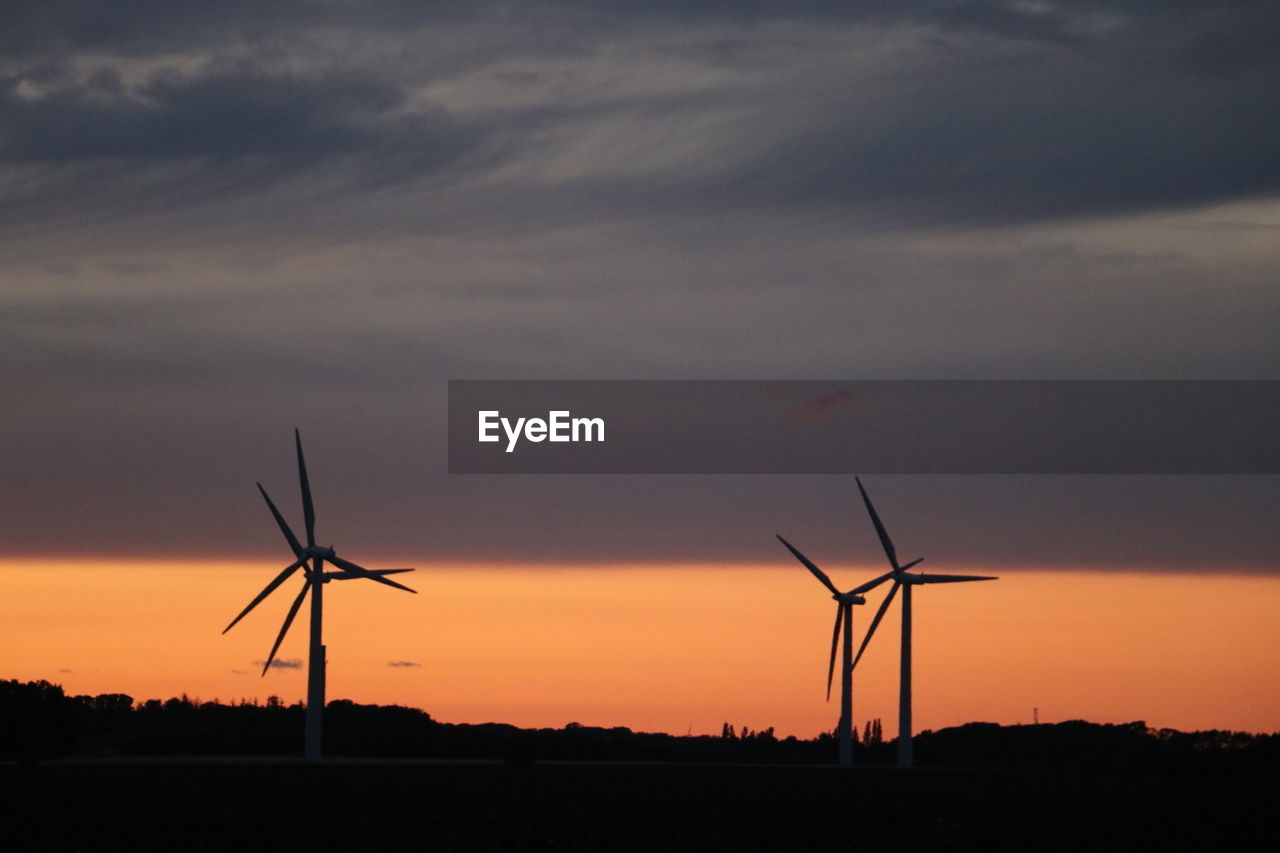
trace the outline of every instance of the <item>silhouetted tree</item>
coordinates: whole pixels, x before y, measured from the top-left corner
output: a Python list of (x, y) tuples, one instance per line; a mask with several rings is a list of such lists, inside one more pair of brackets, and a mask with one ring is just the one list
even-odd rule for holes
[(73, 706), (60, 687), (44, 680), (23, 683), (17, 680), (0, 681), (0, 757), (30, 764), (41, 759), (66, 755), (74, 749), (76, 741), (73, 731)]
[[(44, 682), (0, 681), (0, 757), (27, 760), (66, 754), (78, 745), (83, 755), (281, 755), (301, 752), (304, 709), (300, 703), (286, 706), (274, 695), (264, 704), (242, 700), (236, 704), (201, 702), (186, 697), (137, 703), (124, 694), (66, 697), (59, 686)], [(831, 763), (837, 744), (834, 730), (805, 741), (792, 736), (779, 741), (772, 726), (756, 731), (724, 722), (719, 736), (682, 736), (570, 724), (562, 729), (523, 729), (501, 724), (443, 724), (416, 708), (359, 704), (337, 699), (327, 705), (326, 748), (335, 755), (491, 758), (524, 762), (551, 759), (583, 760)], [(1225, 731), (1185, 732), (1149, 729), (1142, 721), (1115, 726), (1071, 721), (1037, 726), (1002, 726), (991, 723), (973, 723), (916, 736), (918, 763), (942, 766), (1044, 767), (1273, 768), (1280, 759), (1280, 736)], [(876, 717), (854, 731), (862, 740), (859, 763), (892, 763), (892, 751), (884, 742), (882, 722)]]

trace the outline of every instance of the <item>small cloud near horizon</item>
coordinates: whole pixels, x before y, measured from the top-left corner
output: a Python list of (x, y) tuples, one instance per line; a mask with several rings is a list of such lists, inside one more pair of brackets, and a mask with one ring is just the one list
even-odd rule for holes
[(232, 669), (229, 671), (233, 674), (242, 675), (246, 675), (249, 673), (245, 670), (237, 669)]
[(390, 661), (387, 665), (394, 668), (418, 668), (423, 667), (421, 663), (413, 661), (399, 660), (395, 661)]
[(61, 668), (57, 670), (60, 673), (64, 673), (69, 674), (75, 672), (69, 668)]
[[(270, 669), (299, 669), (303, 668), (303, 660), (296, 658), (291, 659), (275, 659), (270, 664)], [(264, 661), (259, 660), (254, 662), (256, 666), (263, 667)]]

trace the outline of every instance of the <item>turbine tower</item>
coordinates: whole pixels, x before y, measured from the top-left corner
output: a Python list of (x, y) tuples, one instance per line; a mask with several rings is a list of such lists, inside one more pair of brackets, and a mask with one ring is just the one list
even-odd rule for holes
[[(332, 580), (366, 578), (407, 592), (416, 593), (413, 589), (388, 579), (386, 575), (414, 571), (409, 568), (370, 570), (337, 556), (332, 547), (317, 546), (315, 539), (315, 512), (299, 433), (295, 428), (295, 440), (305, 524), (306, 546), (300, 543), (261, 484), (256, 484), (296, 559), (277, 575), (222, 632), (224, 634), (300, 568), (304, 574), (304, 583), (289, 610), (263, 668), (262, 676), (266, 674), (293, 620), (307, 595), (311, 592), (310, 637), (305, 732), (305, 758), (314, 759), (321, 757), (322, 715), (325, 702), (325, 647), (322, 640), (322, 605), (324, 584)], [(335, 565), (340, 571), (324, 571), (325, 562)]]
[(912, 587), (916, 585), (993, 580), (998, 578), (986, 576), (944, 575), (907, 572), (910, 568), (922, 561), (922, 557), (904, 566), (898, 564), (894, 546), (880, 518), (859, 478), (854, 477), (892, 570), (888, 575), (894, 582), (876, 614), (853, 662), (856, 666), (899, 588), (902, 587), (902, 605), (899, 716), (897, 758), (899, 767), (912, 767), (912, 676), (911, 672), (912, 648), (911, 638), (912, 630)]
[(838, 645), (842, 648), (841, 710), (838, 727), (839, 748), (838, 757), (840, 766), (851, 766), (853, 762), (852, 735), (852, 674), (853, 668), (852, 645), (852, 606), (865, 604), (867, 600), (861, 595), (892, 577), (892, 573), (887, 573), (871, 581), (844, 593), (840, 592), (825, 573), (785, 539), (778, 535), (780, 541), (831, 593), (837, 604), (827, 679), (827, 698), (829, 702)]

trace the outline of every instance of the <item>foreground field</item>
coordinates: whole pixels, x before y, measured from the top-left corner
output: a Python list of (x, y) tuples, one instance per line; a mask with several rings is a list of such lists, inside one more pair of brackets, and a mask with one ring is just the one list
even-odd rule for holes
[(342, 762), (307, 765), (299, 762), (159, 761), (0, 766), (0, 789), (7, 826), (5, 850), (32, 850), (309, 850), (735, 850), (1065, 850), (1271, 849), (1279, 827), (1266, 785), (1257, 777), (1213, 774), (1116, 772), (1076, 773), (859, 769), (841, 772), (835, 768), (579, 764), (542, 765)]

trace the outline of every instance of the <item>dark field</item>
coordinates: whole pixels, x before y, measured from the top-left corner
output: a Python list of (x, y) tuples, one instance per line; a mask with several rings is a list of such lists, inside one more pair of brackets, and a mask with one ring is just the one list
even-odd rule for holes
[(32, 767), (0, 766), (4, 850), (424, 850), (1058, 850), (1276, 849), (1275, 789), (1258, 774), (921, 770), (601, 764), (462, 764), (352, 761), (307, 765), (300, 762), (151, 762), (53, 763)]

